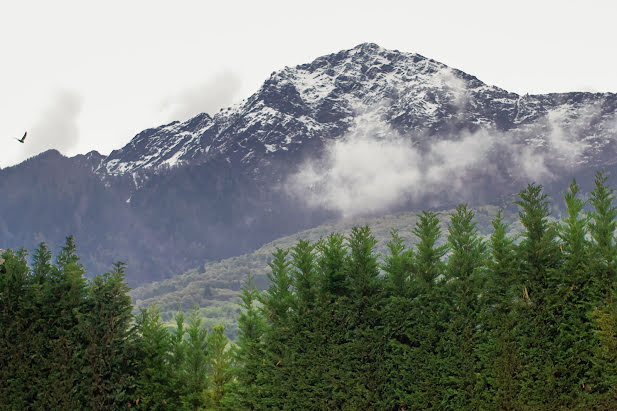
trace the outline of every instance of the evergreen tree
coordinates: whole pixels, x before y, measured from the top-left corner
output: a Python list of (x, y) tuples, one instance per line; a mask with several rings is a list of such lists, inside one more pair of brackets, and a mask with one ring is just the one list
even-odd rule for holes
[(519, 193), (520, 199), (514, 203), (520, 206), (519, 216), (524, 229), (522, 241), (517, 248), (517, 257), (520, 261), (520, 297), (515, 307), (517, 311), (517, 320), (521, 327), (517, 330), (519, 349), (523, 366), (521, 373), (519, 397), (520, 403), (528, 407), (537, 408), (554, 407), (553, 395), (556, 389), (557, 371), (554, 342), (557, 336), (559, 319), (556, 312), (557, 272), (560, 262), (560, 252), (556, 239), (557, 230), (555, 225), (548, 222), (549, 210), (547, 196), (542, 191), (542, 186), (531, 184)]
[(315, 246), (311, 244), (308, 240), (300, 240), (291, 251), (292, 265), (293, 266), (292, 273), (293, 283), (296, 296), (296, 311), (306, 313), (310, 312), (316, 302), (317, 287), (316, 280), (315, 251)]
[(263, 389), (262, 385), (262, 370), (264, 354), (263, 336), (264, 330), (264, 321), (256, 304), (259, 298), (259, 293), (253, 283), (251, 274), (240, 295), (242, 312), (238, 319), (239, 334), (234, 361), (236, 365), (233, 375), (233, 379), (229, 389), (229, 395), (223, 399), (224, 407), (230, 409), (245, 409), (250, 410), (263, 409), (262, 400)]
[(231, 372), (232, 360), (230, 352), (228, 349), (229, 341), (224, 333), (225, 327), (221, 324), (217, 324), (211, 331), (208, 337), (209, 366), (210, 371), (208, 375), (207, 388), (203, 393), (204, 399), (204, 408), (208, 410), (218, 410), (222, 409), (222, 400), (226, 393), (227, 386), (232, 377)]
[(441, 236), (441, 231), (437, 213), (425, 211), (420, 215), (412, 232), (419, 240), (416, 245), (414, 271), (412, 278), (412, 288), (414, 297), (411, 315), (415, 320), (413, 328), (408, 330), (408, 338), (413, 349), (409, 353), (408, 357), (409, 367), (415, 370), (414, 381), (410, 386), (410, 391), (406, 397), (405, 401), (410, 409), (427, 409), (440, 407), (443, 394), (439, 383), (441, 371), (439, 347), (440, 337), (446, 330), (448, 319), (443, 317), (446, 312), (443, 306), (444, 302), (443, 293), (445, 264), (442, 260), (448, 249), (447, 244), (437, 246)]
[[(38, 367), (41, 355), (37, 350), (41, 350), (42, 340), (28, 325), (36, 320), (36, 308), (28, 305), (28, 269), (25, 250), (14, 252), (10, 249), (0, 254), (1, 261), (0, 266), (0, 396), (3, 409), (24, 409), (35, 401), (38, 390), (33, 384), (38, 375)], [(37, 338), (31, 341), (34, 346), (27, 340), (33, 337)]]
[(287, 396), (291, 393), (288, 387), (292, 365), (291, 351), (292, 325), (291, 312), (296, 303), (291, 289), (293, 281), (290, 271), (290, 263), (288, 259), (289, 250), (277, 248), (273, 255), (273, 261), (269, 263), (271, 270), (268, 274), (270, 281), (269, 287), (261, 296), (265, 321), (263, 332), (264, 350), (263, 380), (265, 384), (261, 388), (268, 407), (281, 407), (288, 401)]
[(319, 252), (317, 259), (318, 268), (320, 275), (322, 295), (321, 298), (327, 303), (331, 302), (346, 294), (348, 284), (345, 271), (345, 260), (347, 253), (347, 249), (344, 243), (344, 237), (342, 234), (334, 233), (327, 237), (327, 239), (318, 243), (317, 248)]
[(199, 410), (203, 405), (203, 392), (206, 388), (207, 379), (207, 375), (209, 371), (208, 344), (208, 333), (206, 328), (202, 326), (202, 318), (196, 305), (191, 312), (189, 318), (188, 323), (186, 343), (185, 360), (183, 370), (185, 377), (185, 392), (181, 399), (183, 408), (189, 410)]
[(480, 239), (473, 219), (475, 213), (464, 205), (459, 205), (451, 218), (448, 240), (450, 254), (446, 271), (447, 291), (445, 309), (449, 311), (447, 329), (441, 339), (443, 367), (445, 368), (442, 378), (443, 393), (442, 404), (444, 408), (459, 409), (467, 409), (481, 405), (477, 401), (478, 390), (477, 381), (481, 370), (478, 345), (483, 336), (479, 329), (480, 323), (478, 301), (486, 256), (486, 244)]
[(304, 409), (311, 406), (315, 406), (320, 397), (321, 375), (315, 371), (319, 368), (315, 364), (319, 341), (317, 328), (319, 319), (317, 303), (318, 290), (315, 246), (307, 240), (300, 240), (291, 250), (291, 273), (295, 298), (294, 308), (291, 314), (291, 339), (288, 347), (291, 353), (292, 359), (290, 370), (290, 377), (284, 386), (289, 396), (285, 406), (298, 409)]
[(445, 265), (442, 260), (448, 250), (447, 244), (437, 246), (437, 243), (441, 236), (441, 231), (437, 214), (429, 211), (423, 211), (412, 232), (419, 240), (416, 246), (416, 254), (415, 278), (418, 285), (426, 290), (433, 288), (438, 277), (444, 273), (445, 269)]
[(348, 239), (349, 254), (346, 260), (346, 276), (349, 282), (350, 297), (371, 297), (380, 291), (382, 285), (379, 280), (379, 265), (377, 261), (377, 256), (374, 250), (377, 242), (367, 225), (362, 227), (353, 227), (350, 235)]
[(376, 404), (380, 402), (379, 381), (382, 380), (380, 363), (384, 353), (382, 342), (381, 301), (383, 294), (383, 284), (379, 277), (379, 266), (375, 252), (376, 240), (367, 225), (363, 227), (353, 227), (348, 239), (349, 254), (345, 263), (349, 294), (344, 302), (345, 307), (344, 318), (346, 325), (347, 338), (342, 348), (345, 361), (347, 365), (349, 374), (346, 406), (355, 409), (374, 409)]
[(43, 393), (43, 389), (48, 383), (47, 379), (49, 374), (49, 347), (50, 323), (48, 317), (48, 310), (45, 305), (47, 284), (48, 279), (55, 268), (51, 263), (51, 254), (45, 244), (41, 243), (34, 253), (33, 260), (33, 269), (29, 271), (23, 288), (17, 315), (21, 318), (17, 320), (21, 330), (19, 339), (24, 350), (24, 362), (19, 362), (18, 368), (23, 364), (23, 372), (28, 375), (22, 387), (33, 387), (26, 391), (27, 403), (38, 404)]
[(288, 259), (289, 250), (277, 248), (273, 255), (273, 260), (268, 264), (271, 270), (267, 275), (270, 281), (270, 285), (262, 297), (262, 302), (267, 313), (269, 320), (274, 323), (285, 322), (289, 315), (289, 311), (294, 303), (294, 297), (291, 288), (293, 280), (290, 274), (290, 263)]
[(402, 238), (394, 229), (391, 233), (391, 239), (387, 244), (390, 254), (384, 257), (384, 262), (382, 268), (386, 274), (388, 292), (392, 295), (400, 297), (409, 295), (410, 289), (411, 274), (414, 262), (414, 254), (412, 249), (406, 249)]
[(608, 186), (606, 173), (598, 172), (595, 177), (595, 187), (591, 194), (590, 202), (594, 209), (589, 216), (589, 229), (591, 238), (590, 253), (591, 262), (590, 267), (595, 282), (596, 304), (592, 313), (593, 321), (593, 331), (595, 338), (595, 350), (593, 361), (591, 382), (587, 385), (592, 392), (589, 403), (597, 404), (598, 408), (611, 409), (617, 407), (617, 302), (616, 296), (617, 262), (617, 247), (615, 243), (615, 231), (617, 224), (617, 208), (614, 204), (614, 190)]
[(405, 249), (403, 240), (396, 231), (392, 231), (388, 247), (390, 254), (384, 257), (382, 268), (385, 273), (387, 296), (382, 313), (382, 319), (384, 326), (385, 353), (381, 366), (380, 374), (384, 376), (381, 390), (385, 395), (378, 407), (382, 409), (402, 409), (409, 407), (408, 397), (415, 381), (416, 370), (409, 358), (417, 341), (410, 333), (416, 326), (416, 319), (413, 315), (414, 311), (414, 305), (411, 285), (414, 268), (414, 254), (412, 249)]
[(90, 409), (115, 408), (125, 405), (130, 399), (133, 372), (130, 367), (134, 357), (128, 342), (128, 326), (132, 318), (130, 300), (126, 295), (127, 288), (123, 281), (123, 266), (117, 265), (112, 273), (88, 283), (83, 276), (84, 270), (79, 261), (74, 240), (69, 236), (53, 265), (48, 247), (42, 243), (34, 253), (31, 271), (27, 268), (25, 251), (5, 254), (1, 270), (7, 274), (0, 277), (0, 310), (2, 314), (5, 345), (1, 344), (2, 358), (8, 361), (2, 369), (7, 375), (8, 386), (0, 383), (3, 405), (11, 409)]
[(186, 379), (187, 375), (184, 371), (185, 361), (186, 363), (187, 348), (185, 340), (186, 333), (184, 315), (180, 306), (175, 316), (176, 328), (170, 335), (170, 349), (168, 362), (169, 364), (169, 385), (166, 403), (171, 409), (180, 409), (182, 406), (182, 399), (186, 394), (188, 385)]
[(130, 324), (133, 319), (131, 299), (127, 294), (129, 289), (125, 281), (125, 263), (117, 262), (111, 272), (95, 277), (88, 289), (85, 301), (78, 319), (78, 330), (83, 346), (83, 352), (75, 359), (81, 376), (78, 386), (82, 397), (86, 400), (84, 405), (94, 410), (104, 410), (122, 407), (133, 400), (132, 388), (136, 377), (132, 363), (134, 359), (134, 351), (131, 346)]
[(48, 247), (45, 243), (40, 243), (38, 248), (34, 251), (33, 255), (32, 272), (32, 279), (34, 283), (42, 284), (50, 273), (52, 269), (52, 254)]
[(137, 361), (139, 373), (135, 398), (136, 405), (144, 409), (155, 410), (163, 410), (168, 408), (171, 380), (169, 358), (169, 353), (171, 349), (170, 335), (160, 318), (160, 310), (154, 305), (147, 309), (142, 309), (136, 319), (135, 330), (135, 342), (138, 354)]
[(579, 407), (583, 405), (584, 395), (589, 387), (593, 340), (591, 317), (595, 298), (593, 277), (589, 269), (589, 243), (587, 239), (587, 217), (580, 217), (586, 202), (577, 197), (579, 188), (573, 179), (565, 198), (567, 217), (560, 228), (559, 237), (561, 241), (560, 248), (562, 252), (561, 276), (557, 293), (558, 299), (554, 311), (556, 317), (560, 319), (558, 326), (558, 333), (555, 340), (555, 372), (557, 377), (553, 397), (559, 406), (569, 408)]
[(604, 172), (598, 172), (595, 176), (595, 187), (591, 194), (590, 203), (594, 209), (589, 216), (589, 232), (592, 240), (591, 253), (592, 251), (593, 270), (596, 274), (597, 286), (599, 297), (608, 302), (612, 301), (612, 292), (617, 280), (617, 247), (615, 243), (615, 231), (617, 227), (617, 208), (613, 203), (615, 198), (614, 190), (610, 188), (606, 182), (608, 178)]
[(555, 224), (550, 224), (548, 220), (549, 212), (549, 203), (547, 199), (547, 195), (542, 192), (542, 185), (531, 184), (519, 193), (520, 199), (514, 203), (520, 206), (519, 217), (524, 229), (523, 238), (517, 250), (522, 263), (523, 285), (522, 293), (525, 300), (539, 308), (545, 308), (545, 303), (550, 294), (553, 279), (551, 270), (558, 265), (559, 248), (556, 242), (557, 228)]
[(47, 409), (73, 409), (85, 406), (73, 388), (78, 385), (79, 367), (79, 361), (74, 360), (85, 355), (81, 350), (80, 337), (78, 326), (80, 316), (83, 311), (87, 293), (87, 283), (84, 277), (85, 270), (80, 263), (76, 251), (76, 245), (73, 237), (69, 236), (56, 258), (56, 262), (42, 288), (42, 304), (44, 308), (39, 317), (45, 325), (44, 337), (47, 349), (43, 352), (40, 370), (43, 382), (40, 386), (35, 406)]
[(482, 300), (483, 307), (480, 317), (484, 328), (489, 331), (487, 340), (481, 342), (480, 352), (483, 360), (482, 373), (484, 387), (481, 398), (487, 408), (507, 410), (521, 409), (517, 402), (521, 365), (515, 336), (518, 324), (513, 307), (513, 302), (520, 297), (520, 278), (517, 277), (518, 269), (513, 240), (506, 235), (507, 226), (504, 222), (501, 209), (492, 221), (493, 231), (489, 243), (491, 255), (489, 260), (487, 279)]
[(313, 373), (320, 376), (320, 381), (314, 395), (316, 408), (339, 409), (343, 407), (348, 397), (347, 392), (347, 383), (352, 372), (345, 364), (345, 347), (347, 339), (347, 327), (345, 321), (347, 317), (347, 297), (349, 283), (346, 272), (345, 263), (347, 256), (347, 249), (344, 236), (334, 232), (316, 245), (318, 252), (316, 257), (317, 273), (319, 288), (319, 302), (316, 308), (317, 312), (313, 317), (316, 342), (316, 350), (314, 356)]

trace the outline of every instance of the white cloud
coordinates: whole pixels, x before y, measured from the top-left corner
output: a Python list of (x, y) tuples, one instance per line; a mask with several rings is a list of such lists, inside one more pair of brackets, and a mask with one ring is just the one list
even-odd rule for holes
[(49, 149), (56, 149), (65, 154), (78, 144), (80, 136), (78, 125), (78, 121), (83, 105), (83, 98), (72, 90), (61, 89), (56, 91), (52, 97), (49, 105), (43, 111), (39, 118), (28, 132), (28, 135), (24, 144), (20, 147), (23, 153), (23, 157), (28, 157)]
[(451, 68), (446, 68), (438, 72), (437, 78), (442, 84), (443, 89), (452, 94), (454, 105), (460, 110), (467, 104), (469, 96), (467, 92), (467, 85), (464, 79), (457, 76)]
[[(415, 146), (413, 139), (399, 134), (383, 121), (376, 120), (370, 111), (359, 115), (353, 129), (342, 138), (329, 144), (325, 158), (307, 162), (301, 166), (297, 174), (292, 175), (286, 185), (286, 189), (293, 195), (304, 199), (311, 206), (338, 210), (345, 216), (376, 212), (398, 205), (402, 202), (421, 198), (437, 184), (443, 185), (444, 180), (449, 181), (451, 187), (458, 185), (459, 178), (456, 174), (473, 165), (484, 156), (486, 150), (489, 145), (479, 139), (474, 139), (471, 135), (459, 141), (440, 142), (432, 147), (427, 153)], [(374, 120), (367, 123), (367, 118)]]
[(290, 177), (285, 187), (290, 194), (305, 201), (309, 206), (325, 208), (338, 211), (346, 217), (387, 210), (408, 201), (417, 202), (442, 195), (470, 200), (469, 185), (477, 175), (487, 176), (495, 183), (500, 182), (502, 172), (519, 181), (547, 182), (555, 178), (554, 171), (568, 167), (575, 167), (588, 147), (588, 143), (580, 140), (580, 135), (598, 115), (597, 109), (589, 107), (568, 116), (550, 113), (525, 129), (509, 132), (481, 129), (473, 133), (464, 131), (454, 136), (441, 136), (432, 140), (419, 135), (401, 135), (376, 115), (380, 110), (358, 114), (354, 128), (340, 139), (327, 144), (325, 157), (308, 161), (300, 166), (298, 172)]
[(554, 176), (547, 165), (545, 160), (546, 154), (542, 153), (530, 146), (519, 146), (518, 149), (512, 150), (511, 153), (513, 161), (513, 172), (522, 178), (530, 180), (530, 181), (539, 182), (550, 180), (554, 178)]
[(613, 117), (612, 119), (613, 120), (608, 122), (609, 126), (609, 130), (611, 130), (613, 134), (615, 139), (617, 139), (617, 112)]
[(550, 111), (545, 118), (550, 131), (547, 140), (550, 147), (555, 154), (559, 156), (561, 160), (568, 164), (575, 164), (580, 161), (585, 151), (590, 145), (583, 140), (585, 132), (590, 128), (589, 126), (601, 116), (601, 108), (596, 105), (588, 105), (572, 110), (567, 104), (558, 109)]
[(465, 131), (459, 140), (439, 140), (432, 144), (426, 156), (427, 167), (426, 174), (428, 181), (438, 183), (448, 179), (452, 181), (458, 179), (462, 170), (479, 167), (483, 164), (487, 164), (488, 160), (487, 156), (490, 150), (496, 142), (495, 137), (484, 130), (472, 134)]
[(182, 90), (166, 98), (161, 105), (161, 109), (169, 120), (178, 120), (183, 121), (200, 113), (206, 113), (213, 114), (221, 108), (230, 105), (239, 91), (241, 84), (240, 78), (231, 71), (222, 71), (207, 81)]
[(352, 133), (342, 140), (336, 141), (329, 147), (325, 163), (308, 162), (290, 182), (289, 188), (295, 187), (302, 192), (309, 192), (307, 199), (310, 205), (339, 209), (349, 215), (380, 210), (384, 207), (393, 206), (399, 201), (401, 190), (405, 187), (412, 187), (419, 182), (422, 176), (418, 167), (421, 157), (415, 149), (399, 138), (374, 139), (361, 134)]

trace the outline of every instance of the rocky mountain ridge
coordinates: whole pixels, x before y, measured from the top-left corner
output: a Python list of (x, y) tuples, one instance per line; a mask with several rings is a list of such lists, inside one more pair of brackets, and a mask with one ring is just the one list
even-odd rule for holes
[[(201, 114), (182, 123), (177, 122), (141, 132), (125, 147), (110, 154), (101, 165), (98, 172), (115, 175), (159, 167), (206, 163), (221, 158), (255, 168), (266, 166), (282, 152), (297, 152), (314, 140), (320, 142), (339, 138), (351, 128), (357, 115), (368, 110), (404, 135), (422, 135), (426, 138), (437, 135), (453, 138), (463, 130), (473, 132), (482, 127), (489, 127), (499, 131), (507, 131), (535, 124), (540, 120), (563, 120), (565, 125), (586, 115), (595, 118), (587, 124), (592, 128), (586, 137), (594, 140), (595, 154), (610, 142), (600, 136), (614, 131), (601, 128), (602, 117), (614, 118), (617, 101), (615, 93), (563, 93), (521, 96), (483, 83), (475, 77), (420, 55), (387, 50), (368, 42), (349, 50), (318, 58), (311, 63), (274, 72), (257, 92), (239, 104), (222, 110), (213, 116)], [(546, 144), (546, 136), (540, 136), (541, 141), (526, 140), (539, 145)]]

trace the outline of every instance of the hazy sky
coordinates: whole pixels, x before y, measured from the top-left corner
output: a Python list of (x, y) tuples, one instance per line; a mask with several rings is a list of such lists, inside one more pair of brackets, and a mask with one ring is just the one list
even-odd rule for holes
[[(101, 1), (26, 1), (0, 3), (0, 167), (10, 166), (48, 148), (57, 148), (66, 156), (96, 150), (105, 154), (126, 144), (139, 131), (177, 119), (182, 121), (199, 112), (213, 113), (252, 94), (273, 71), (366, 42), (374, 42), (386, 48), (422, 54), (478, 77), (482, 81), (522, 94), (570, 91), (617, 92), (616, 1), (436, 1), (285, 1)], [(28, 129), (26, 144), (15, 142)]]

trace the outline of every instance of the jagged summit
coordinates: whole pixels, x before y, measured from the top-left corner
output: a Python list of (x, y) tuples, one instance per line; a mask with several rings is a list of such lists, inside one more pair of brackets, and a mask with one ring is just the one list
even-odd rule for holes
[[(301, 158), (304, 150), (319, 151), (324, 141), (342, 136), (355, 124), (358, 114), (370, 111), (373, 117), (383, 121), (403, 135), (415, 135), (420, 141), (436, 134), (449, 139), (463, 130), (474, 131), (487, 127), (504, 132), (529, 125), (554, 112), (555, 116), (576, 117), (577, 110), (603, 99), (614, 101), (614, 95), (602, 94), (596, 96), (559, 94), (521, 96), (484, 83), (473, 76), (418, 54), (385, 49), (374, 43), (363, 43), (353, 48), (317, 58), (312, 62), (282, 69), (273, 73), (254, 94), (239, 104), (220, 111), (212, 117), (202, 114), (183, 122), (175, 122), (141, 132), (126, 146), (111, 153), (98, 170), (102, 174), (120, 175), (141, 170), (173, 167), (217, 161), (224, 161), (254, 170), (260, 170), (281, 158), (297, 152)], [(602, 114), (610, 114), (612, 103), (600, 103)], [(544, 141), (549, 137), (540, 135)]]
[[(140, 132), (127, 146), (111, 153), (104, 163), (102, 171), (111, 174), (121, 174), (147, 168), (206, 162), (215, 157), (229, 158), (246, 164), (253, 163), (259, 156), (270, 156), (279, 151), (295, 151), (309, 139), (338, 137), (350, 127), (357, 112), (373, 106), (389, 105), (390, 109), (381, 113), (398, 126), (409, 129), (427, 126), (427, 122), (438, 123), (444, 119), (438, 117), (449, 110), (448, 105), (458, 103), (461, 94), (469, 90), (479, 91), (485, 85), (473, 77), (417, 54), (387, 50), (373, 43), (363, 43), (351, 49), (317, 58), (313, 62), (283, 69), (273, 73), (257, 92), (240, 104), (221, 111), (213, 117), (203, 113), (182, 123), (177, 122)], [(413, 120), (400, 118), (401, 109), (415, 115)], [(443, 101), (436, 101), (437, 94), (442, 94)], [(240, 158), (235, 153), (247, 149)], [(445, 87), (446, 92), (438, 93)]]

